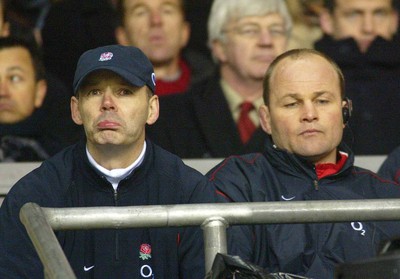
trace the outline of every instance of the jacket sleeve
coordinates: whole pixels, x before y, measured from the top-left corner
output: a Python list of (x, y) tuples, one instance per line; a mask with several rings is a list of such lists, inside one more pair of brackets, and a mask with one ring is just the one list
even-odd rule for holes
[[(203, 279), (205, 276), (205, 260), (204, 245), (203, 232), (199, 225), (194, 227), (186, 227), (181, 230), (179, 246), (178, 250), (179, 256), (181, 278)], [(187, 169), (184, 181), (182, 181), (183, 193), (182, 201), (187, 204), (214, 203), (217, 201), (215, 188), (205, 177), (196, 171)]]
[[(60, 207), (58, 200), (59, 193), (62, 192), (59, 177), (54, 173), (58, 172), (49, 164), (44, 162), (39, 168), (28, 174), (16, 183), (11, 189), (4, 200), (0, 210), (0, 278), (43, 278), (43, 266), (33, 245), (26, 231), (25, 227), (21, 222), (19, 216), (20, 210), (23, 205), (28, 202), (32, 202), (45, 207)], [(67, 181), (66, 174), (62, 177)]]
[[(255, 160), (239, 157), (229, 157), (211, 170), (207, 175), (210, 181), (216, 189), (219, 201), (222, 202), (253, 202), (259, 200), (254, 200), (253, 189), (252, 185), (258, 178), (252, 176), (253, 171), (247, 171), (255, 166), (248, 163)], [(262, 235), (263, 233), (262, 226), (242, 225), (235, 225), (229, 227), (227, 231), (228, 250), (228, 254), (240, 256), (244, 260), (254, 263), (261, 266), (266, 266), (266, 247), (266, 240)], [(255, 156), (259, 156), (257, 153)]]
[(7, 195), (0, 209), (0, 278), (43, 278), (43, 267), (32, 243), (24, 227), (19, 218), (19, 213), (20, 209), (24, 203), (23, 200), (18, 197), (20, 193), (14, 191), (14, 192)]
[(390, 153), (386, 159), (380, 167), (378, 171), (378, 174), (383, 177), (387, 179), (390, 179), (398, 183), (400, 183), (400, 147), (398, 147), (391, 153)]

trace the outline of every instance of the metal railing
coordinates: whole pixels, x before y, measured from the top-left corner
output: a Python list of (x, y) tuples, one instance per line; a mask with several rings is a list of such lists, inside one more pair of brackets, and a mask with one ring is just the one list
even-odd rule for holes
[(207, 272), (211, 269), (216, 253), (227, 253), (226, 230), (229, 225), (287, 223), (311, 223), (357, 221), (379, 221), (400, 220), (400, 201), (396, 199), (375, 199), (377, 200), (315, 201), (269, 202), (209, 204), (196, 204), (151, 206), (68, 208), (43, 208), (33, 203), (28, 203), (23, 206), (20, 212), (20, 218), (26, 229), (44, 266), (46, 278), (76, 278), (68, 261), (52, 230), (96, 229), (103, 228), (174, 227), (183, 226), (201, 226), (203, 230), (205, 255), (205, 267)]

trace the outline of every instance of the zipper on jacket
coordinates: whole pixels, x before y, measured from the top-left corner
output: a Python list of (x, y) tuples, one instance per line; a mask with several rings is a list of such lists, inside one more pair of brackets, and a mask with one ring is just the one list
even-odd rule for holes
[(113, 193), (114, 201), (114, 205), (117, 206), (118, 206), (118, 193), (116, 189), (114, 189)]
[[(115, 260), (118, 261), (119, 261), (119, 233), (118, 229), (115, 229)], [(117, 206), (118, 206), (118, 194), (117, 189), (114, 189), (113, 196), (114, 194), (114, 205)]]
[(319, 188), (318, 180), (314, 180), (313, 182), (315, 190), (317, 190), (318, 192)]

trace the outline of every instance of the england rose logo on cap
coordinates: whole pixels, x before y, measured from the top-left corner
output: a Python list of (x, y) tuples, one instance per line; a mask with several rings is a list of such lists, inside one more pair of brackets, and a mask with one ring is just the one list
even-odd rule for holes
[(113, 55), (113, 53), (111, 52), (104, 52), (106, 53), (102, 53), (100, 56), (99, 61), (107, 61), (112, 59)]

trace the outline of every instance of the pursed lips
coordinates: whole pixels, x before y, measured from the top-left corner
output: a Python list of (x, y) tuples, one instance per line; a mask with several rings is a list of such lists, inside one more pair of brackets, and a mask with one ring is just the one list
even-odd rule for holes
[(153, 43), (159, 43), (164, 42), (164, 36), (161, 34), (153, 34), (149, 36), (149, 41)]
[(11, 110), (12, 110), (13, 106), (11, 103), (7, 102), (3, 103), (2, 101), (0, 104), (0, 111)]
[(310, 136), (315, 135), (319, 133), (321, 133), (321, 131), (316, 129), (309, 129), (305, 130), (299, 133), (301, 134), (298, 135), (306, 136)]
[(256, 55), (255, 57), (254, 55), (254, 60), (260, 62), (270, 62), (276, 57), (272, 55)]
[(103, 120), (97, 123), (97, 127), (101, 130), (114, 130), (121, 126), (118, 122), (107, 120)]

